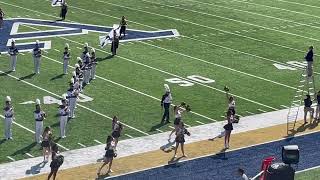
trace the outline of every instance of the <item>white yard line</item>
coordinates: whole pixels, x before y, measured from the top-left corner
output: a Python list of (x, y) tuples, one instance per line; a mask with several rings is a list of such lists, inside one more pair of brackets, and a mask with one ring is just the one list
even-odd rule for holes
[(53, 49), (54, 51), (59, 52), (61, 51), (57, 49)]
[(93, 140), (99, 144), (103, 144), (103, 143), (95, 139)]
[(76, 48), (81, 50), (83, 48), (77, 47)]
[(311, 5), (302, 3), (294, 2), (292, 2), (284, 0), (277, 0), (283, 2), (290, 4), (295, 4), (296, 5), (310, 7), (320, 9), (320, 7), (318, 6)]
[(171, 126), (167, 126), (170, 127), (168, 128), (175, 129), (175, 128)]
[(290, 108), (288, 106), (284, 105), (280, 105), (280, 106), (286, 108)]
[(256, 113), (249, 112), (251, 111), (246, 111), (248, 114), (253, 115)]
[(6, 157), (12, 161), (15, 161), (15, 159), (9, 156)]
[(128, 134), (126, 134), (124, 135), (130, 138), (134, 138), (134, 137)]
[(82, 147), (86, 147), (86, 146), (80, 143), (76, 143)]
[(26, 155), (32, 158), (35, 157), (29, 153), (25, 153)]
[(161, 130), (159, 130), (161, 129), (157, 129), (155, 130), (161, 133), (165, 132)]
[(267, 111), (260, 109), (256, 109), (259, 111), (263, 112), (267, 112)]
[(200, 121), (195, 121), (198, 123), (202, 125), (206, 124)]

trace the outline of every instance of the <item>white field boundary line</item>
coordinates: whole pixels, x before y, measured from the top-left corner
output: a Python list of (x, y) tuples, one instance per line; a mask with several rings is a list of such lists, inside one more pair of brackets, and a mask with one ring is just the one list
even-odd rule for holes
[[(226, 6), (222, 6), (210, 3), (207, 3), (199, 1), (190, 0), (186, 0), (186, 1), (199, 3), (202, 4), (213, 6), (217, 7), (231, 10), (236, 11), (243, 12), (249, 14), (260, 16), (272, 19), (280, 20), (281, 21), (288, 22), (304, 26), (312, 27), (313, 28), (320, 29), (320, 27), (311, 25), (309, 24), (302, 23), (291, 20), (280, 18), (276, 17), (263, 14), (253, 12), (239, 9), (227, 7)], [(142, 0), (141, 1), (149, 2), (150, 1)], [(177, 8), (179, 7), (174, 7)]]
[[(20, 127), (21, 128), (26, 130), (33, 134), (34, 134), (36, 133), (32, 130), (20, 124), (15, 121), (12, 121), (12, 123)], [(57, 143), (56, 142), (57, 145), (65, 150), (69, 151), (70, 149), (67, 148)], [(4, 116), (2, 115), (0, 115), (0, 117), (4, 119)], [(13, 77), (18, 80), (20, 78), (17, 78), (11, 75)], [(0, 73), (5, 73), (1, 71), (0, 71)], [(23, 81), (25, 80), (20, 80)]]
[[(280, 138), (278, 139), (265, 142), (254, 144), (247, 146), (233, 149), (226, 151), (228, 153), (244, 149), (249, 148), (251, 148), (257, 146), (271, 143), (287, 139), (291, 138), (293, 137), (283, 137), (285, 138)], [(167, 166), (169, 164), (166, 164), (162, 165), (156, 166), (149, 168), (147, 168), (130, 172), (117, 175), (104, 178), (107, 179), (114, 178), (122, 176), (136, 173), (148, 170), (155, 169), (161, 167)], [(209, 154), (197, 157), (185, 159), (186, 160), (179, 160), (178, 164), (179, 163), (181, 163), (190, 161), (194, 160), (208, 157), (213, 156), (220, 154), (221, 153), (211, 153), (213, 154)], [(295, 135), (294, 137), (298, 137), (312, 134), (317, 133), (320, 131), (315, 131), (313, 132), (309, 132), (302, 134)]]
[(81, 143), (76, 143), (82, 147), (87, 147)]
[(95, 142), (99, 144), (103, 144), (103, 143), (95, 139), (94, 140)]
[[(150, 95), (146, 94), (142, 92), (129, 87), (123, 85), (113, 81), (107, 79), (99, 76), (95, 76), (98, 78), (111, 83), (119, 86), (124, 88), (135, 92), (139, 94), (141, 94), (156, 100), (158, 101), (162, 101), (161, 100), (157, 98)], [(209, 120), (214, 122), (218, 121), (216, 120), (211, 118), (196, 112), (192, 111), (189, 112), (193, 114), (194, 114)], [(47, 57), (46, 58), (59, 63), (62, 64), (63, 64), (62, 62), (55, 60), (51, 58), (45, 56), (43, 57)], [(24, 26), (26, 26), (33, 29), (40, 30), (38, 29), (37, 28), (26, 25)], [(66, 40), (70, 40), (69, 39), (61, 37), (59, 37)], [(74, 68), (73, 66), (67, 65), (70, 67)], [(173, 104), (171, 104), (171, 106), (176, 106)], [(82, 48), (78, 47), (76, 48), (80, 49)], [(56, 50), (55, 48), (54, 50)]]
[[(177, 77), (184, 80), (188, 80), (184, 78), (179, 76), (162, 70), (146, 65), (142, 63), (137, 62), (127, 58), (119, 56), (116, 57), (118, 57), (125, 60), (141, 65), (149, 68), (152, 69), (162, 72), (169, 75)], [(239, 96), (238, 96), (234, 94), (230, 94), (232, 95), (239, 98), (262, 106), (267, 107), (274, 110), (279, 110), (275, 108), (252, 100)], [(195, 83), (209, 88), (220, 92), (225, 93), (225, 92), (219, 89), (203, 84), (199, 83), (195, 81), (192, 81)], [(82, 44), (81, 43), (61, 37), (62, 38), (67, 40), (71, 42), (74, 42), (78, 44)], [(99, 49), (96, 50), (109, 54), (111, 53), (109, 53)], [(21, 8), (26, 9), (30, 11), (35, 11), (26, 8), (20, 7)], [(44, 14), (44, 13), (39, 12), (39, 13)], [(7, 4), (9, 3), (5, 3), (3, 4)], [(11, 6), (15, 6), (17, 5), (13, 5)], [(96, 1), (98, 0), (94, 0)], [(1, 4), (1, 0), (0, 2)], [(17, 7), (19, 7), (18, 5)], [(37, 12), (36, 10), (35, 12)], [(46, 13), (45, 15), (47, 15)], [(50, 16), (49, 14), (48, 16)]]
[(320, 9), (320, 7), (318, 6), (311, 5), (302, 3), (294, 2), (292, 2), (284, 0), (278, 0), (278, 1), (287, 3), (288, 4), (293, 4), (303, 6), (315, 8)]
[[(140, 40), (140, 43), (148, 45), (156, 48), (161, 49), (165, 51), (180, 55), (186, 57), (190, 59), (194, 59), (194, 60), (206, 63), (212, 65), (229, 70), (235, 72), (249, 76), (255, 78), (265, 81), (282, 86), (288, 88), (296, 90), (300, 90), (298, 88), (287, 85), (271, 80), (261, 77), (251, 74), (244, 72), (231, 68), (218, 64), (211, 62), (195, 57), (178, 52), (171, 50), (155, 45), (145, 42), (141, 42)], [(207, 42), (193, 38), (188, 37), (186, 37), (190, 39), (199, 41), (200, 42), (207, 43), (209, 42)], [(221, 46), (209, 43), (209, 44), (216, 46), (217, 46), (221, 47)], [(228, 48), (226, 49), (230, 49), (232, 48)], [(224, 48), (226, 48), (227, 47), (222, 47)], [(242, 51), (241, 53), (243, 53)]]
[(299, 171), (294, 172), (297, 174), (308, 171), (320, 168), (320, 166), (316, 166), (314, 167), (305, 169), (300, 171)]
[(274, 9), (288, 12), (292, 13), (299, 14), (306, 16), (314, 17), (316, 18), (320, 18), (320, 16), (318, 16), (306, 13), (295, 11), (287, 9), (280, 8), (278, 7), (272, 6), (261, 4), (251, 2), (245, 1), (233, 0), (233, 2), (245, 3), (248, 4), (258, 6), (265, 7), (270, 9)]
[[(0, 70), (0, 73), (6, 74), (8, 76), (17, 80), (19, 80), (19, 81), (29, 85), (46, 92), (50, 94), (60, 98), (61, 96), (58, 95), (52, 92), (38, 86), (28, 82), (24, 80), (20, 80), (20, 79), (10, 74), (4, 72)], [(108, 116), (96, 111), (89, 108), (78, 103), (77, 106), (81, 107), (87, 110), (104, 117), (109, 119), (112, 120), (112, 118)], [(123, 125), (129, 128), (139, 132), (145, 135), (149, 135), (149, 134), (138, 129), (126, 124), (127, 123), (122, 122)], [(32, 131), (31, 131), (31, 132), (35, 133)]]
[(25, 153), (26, 155), (32, 158), (35, 157), (29, 153)]
[[(242, 21), (224, 17), (208, 13), (195, 11), (193, 10), (188, 10), (188, 11), (205, 15), (222, 19), (248, 25), (251, 26), (257, 27), (268, 30), (278, 32), (280, 33), (298, 37), (307, 39), (315, 41), (320, 42), (320, 40), (315, 38), (305, 36), (297, 34), (279, 30), (276, 29), (263, 26), (254, 24), (247, 22)], [(128, 9), (141, 12), (148, 14), (154, 15), (167, 18), (170, 19), (183, 22), (188, 23), (199, 26), (205, 26), (191, 21), (185, 20), (178, 18), (176, 18), (161, 14), (151, 12), (135, 8), (128, 7), (121, 5), (116, 4), (107, 2), (103, 2), (106, 4)], [(101, 2), (103, 1), (96, 0), (95, 1)], [(176, 8), (178, 7), (173, 7)], [(207, 27), (206, 25), (205, 27)]]
[(5, 156), (12, 161), (15, 161), (15, 159), (9, 156)]

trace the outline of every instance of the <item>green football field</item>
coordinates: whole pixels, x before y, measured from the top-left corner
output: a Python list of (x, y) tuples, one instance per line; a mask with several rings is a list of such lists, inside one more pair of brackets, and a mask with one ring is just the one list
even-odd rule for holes
[[(98, 33), (90, 33), (86, 35), (57, 37), (40, 39), (50, 41), (52, 46), (43, 56), (40, 75), (33, 75), (33, 61), (30, 53), (19, 54), (16, 72), (8, 73), (9, 59), (5, 54), (0, 56), (0, 71), (5, 72), (0, 74), (0, 98), (4, 100), (5, 96), (10, 95), (16, 112), (16, 123), (13, 127), (13, 141), (0, 141), (0, 163), (11, 161), (8, 157), (18, 160), (41, 155), (40, 147), (34, 143), (34, 136), (30, 130), (34, 131), (34, 121), (33, 116), (34, 104), (19, 104), (48, 96), (58, 99), (67, 91), (71, 75), (62, 75), (62, 53), (65, 43), (69, 43), (72, 57), (71, 66), (76, 63), (76, 57), (80, 55), (85, 42), (96, 49), (99, 62), (97, 69), (98, 77), (86, 87), (83, 94), (93, 99), (93, 101), (81, 102), (76, 110), (76, 117), (67, 124), (67, 138), (59, 140), (59, 126), (57, 114), (58, 104), (42, 105), (48, 116), (43, 125), (52, 127), (58, 143), (70, 150), (99, 144), (105, 142), (105, 138), (111, 131), (111, 118), (116, 114), (125, 125), (122, 139), (149, 135), (170, 130), (173, 124), (160, 124), (162, 112), (159, 102), (164, 91), (163, 84), (167, 83), (171, 88), (175, 105), (183, 101), (191, 105), (192, 112), (184, 115), (184, 120), (188, 126), (195, 126), (222, 120), (226, 109), (226, 98), (223, 89), (225, 85), (229, 86), (237, 101), (237, 111), (241, 116), (245, 116), (283, 109), (289, 106), (296, 90), (302, 70), (303, 58), (310, 44), (315, 46), (315, 52), (320, 42), (319, 34), (320, 24), (319, 8), (300, 6), (298, 0), (255, 0), (249, 1), (235, 0), (231, 1), (189, 0), (94, 0), (90, 1), (80, 0), (67, 0), (69, 7), (67, 21), (89, 24), (108, 26), (119, 23), (121, 15), (128, 17), (128, 28), (149, 31), (175, 29), (180, 33), (180, 37), (121, 43), (117, 57), (110, 58), (109, 53), (110, 46), (99, 48)], [(48, 20), (57, 20), (60, 9), (51, 7), (50, 2), (41, 0), (0, 0), (0, 6), (6, 14), (6, 18), (28, 18)], [(20, 25), (19, 32), (46, 30), (51, 28)], [(315, 67), (316, 83), (320, 72), (316, 56)], [(320, 6), (317, 1), (305, 0), (308, 4)], [(0, 135), (4, 134), (3, 122), (0, 124)], [(29, 42), (34, 40), (25, 40), (20, 42)], [(69, 66), (69, 72), (74, 69)]]
[(319, 179), (320, 169), (318, 168), (316, 169), (314, 169), (299, 173), (295, 175), (295, 179), (298, 180), (315, 180)]

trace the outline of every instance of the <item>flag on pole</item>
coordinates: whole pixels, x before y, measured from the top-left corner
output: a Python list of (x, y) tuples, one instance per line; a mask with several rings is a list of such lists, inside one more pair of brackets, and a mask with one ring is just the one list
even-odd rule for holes
[(51, 6), (54, 7), (58, 6), (62, 6), (63, 2), (65, 2), (65, 0), (52, 0)]
[(103, 47), (112, 42), (112, 39), (114, 35), (114, 32), (116, 32), (116, 36), (120, 36), (120, 26), (118, 24), (114, 24), (112, 30), (105, 36), (99, 36), (99, 38), (100, 46)]

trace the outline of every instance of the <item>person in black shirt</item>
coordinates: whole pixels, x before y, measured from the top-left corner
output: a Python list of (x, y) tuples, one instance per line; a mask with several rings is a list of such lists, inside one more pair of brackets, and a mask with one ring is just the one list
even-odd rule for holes
[(164, 84), (165, 89), (165, 93), (162, 97), (161, 104), (161, 106), (164, 110), (164, 112), (161, 123), (164, 123), (164, 121), (167, 121), (165, 122), (170, 123), (169, 119), (170, 119), (169, 111), (172, 100), (172, 98), (169, 86), (166, 84)]
[(304, 107), (305, 105), (304, 110), (304, 123), (307, 123), (306, 119), (308, 111), (309, 113), (310, 111), (310, 121), (312, 121), (313, 117), (314, 109), (310, 106), (312, 105), (312, 101), (310, 96), (308, 93), (306, 96), (306, 99), (304, 99)]
[(122, 16), (122, 18), (120, 22), (120, 38), (121, 38), (125, 37), (127, 22), (126, 17), (124, 16)]
[(61, 21), (65, 20), (68, 9), (67, 3), (65, 2), (63, 2), (61, 6), (61, 12), (60, 13)]
[(5, 14), (0, 7), (0, 29), (2, 29), (3, 25), (3, 19), (5, 15)]
[(115, 148), (114, 141), (112, 137), (113, 136), (108, 136), (106, 142), (105, 153), (103, 161), (104, 162), (100, 168), (99, 169), (97, 173), (97, 174), (99, 177), (102, 169), (105, 165), (109, 164), (108, 170), (107, 173), (108, 175), (111, 171), (111, 168), (113, 160), (113, 159), (116, 155), (115, 152)]
[(313, 46), (311, 46), (310, 45), (309, 50), (306, 56), (305, 57), (305, 58), (307, 62), (307, 73), (308, 77), (311, 77), (313, 73), (312, 67), (313, 65)]
[(111, 47), (111, 51), (113, 56), (117, 54), (117, 50), (119, 46), (119, 37), (117, 35), (116, 30), (113, 30), (113, 34)]
[(317, 97), (317, 102), (316, 113), (315, 118), (316, 120), (320, 120), (320, 116), (319, 118), (320, 112), (320, 91), (318, 91), (317, 95), (316, 99)]

